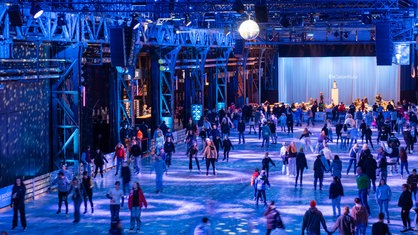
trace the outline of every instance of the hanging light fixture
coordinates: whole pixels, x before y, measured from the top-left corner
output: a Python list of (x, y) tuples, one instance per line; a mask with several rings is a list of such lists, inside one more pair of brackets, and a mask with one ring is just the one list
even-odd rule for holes
[(134, 30), (138, 28), (139, 28), (140, 24), (140, 23), (137, 18), (134, 18), (132, 21), (131, 26), (133, 30), (134, 28)]
[(35, 2), (32, 2), (30, 11), (30, 15), (35, 19), (39, 18), (43, 13), (44, 12), (40, 6), (40, 5), (37, 1), (33, 1)]
[(242, 38), (243, 38), (246, 40), (251, 40), (255, 39), (258, 35), (260, 31), (258, 24), (254, 21), (249, 19), (241, 23), (241, 24), (238, 30)]
[(184, 24), (186, 27), (190, 26), (192, 22), (190, 18), (190, 15), (189, 14), (185, 14), (185, 17)]

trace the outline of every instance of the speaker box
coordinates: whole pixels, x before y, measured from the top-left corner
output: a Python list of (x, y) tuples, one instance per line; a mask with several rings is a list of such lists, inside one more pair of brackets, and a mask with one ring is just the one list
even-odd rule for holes
[(268, 12), (267, 5), (263, 5), (265, 6), (255, 6), (255, 17), (257, 22), (259, 23), (263, 23), (268, 22)]
[(125, 67), (126, 65), (125, 41), (125, 36), (124, 29), (120, 27), (116, 27), (118, 28), (110, 28), (110, 45), (111, 65), (114, 66), (120, 66)]
[(375, 45), (376, 57), (377, 65), (389, 66), (392, 65), (393, 47), (390, 23), (386, 22), (378, 22), (380, 23), (376, 23), (376, 40)]
[(23, 24), (23, 17), (21, 12), (20, 9), (19, 5), (13, 5), (9, 7), (8, 12), (9, 19), (11, 27), (12, 26), (22, 26)]

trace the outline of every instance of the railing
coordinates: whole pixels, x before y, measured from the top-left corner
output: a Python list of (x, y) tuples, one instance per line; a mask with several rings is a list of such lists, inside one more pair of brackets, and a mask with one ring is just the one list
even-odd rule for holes
[[(29, 201), (36, 200), (40, 198), (51, 191), (55, 191), (58, 187), (55, 185), (51, 185), (51, 182), (57, 177), (59, 170), (57, 170), (52, 172), (41, 175), (34, 178), (23, 181), (26, 187), (25, 201)], [(106, 154), (104, 155), (108, 162), (104, 164), (104, 173), (116, 166), (116, 162), (113, 160), (114, 152)], [(82, 175), (83, 168), (81, 168), (78, 161), (71, 161), (72, 165), (67, 168), (73, 174), (78, 176)], [(174, 139), (176, 144), (183, 143), (186, 136), (186, 131), (183, 129), (173, 133)], [(151, 163), (151, 155), (149, 150), (142, 156), (143, 166)]]

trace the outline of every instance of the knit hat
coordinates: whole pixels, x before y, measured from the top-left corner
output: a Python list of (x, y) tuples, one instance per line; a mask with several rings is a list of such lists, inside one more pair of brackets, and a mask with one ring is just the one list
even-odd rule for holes
[(310, 203), (310, 207), (315, 207), (317, 204), (315, 200), (311, 200)]

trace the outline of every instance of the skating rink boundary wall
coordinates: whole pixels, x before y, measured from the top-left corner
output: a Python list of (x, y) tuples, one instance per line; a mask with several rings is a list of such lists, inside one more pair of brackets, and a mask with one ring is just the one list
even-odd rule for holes
[[(59, 170), (57, 170), (52, 172), (29, 179), (23, 181), (26, 187), (26, 192), (25, 201), (29, 201), (36, 200), (43, 196), (51, 191), (56, 191), (57, 185), (51, 185), (51, 183), (57, 176)], [(10, 205), (12, 190), (12, 185), (5, 187), (0, 189), (0, 208), (4, 208)], [(83, 169), (77, 160), (67, 160), (66, 163), (68, 166), (68, 171), (75, 175), (80, 176)], [(174, 132), (173, 131), (174, 143), (179, 144), (184, 142), (186, 135), (185, 129)], [(104, 173), (116, 166), (113, 160), (114, 152), (104, 155), (108, 161), (104, 166)], [(149, 150), (142, 157), (143, 163), (146, 164), (151, 162), (151, 155)], [(153, 139), (151, 143), (154, 143)], [(151, 145), (151, 150), (153, 147)]]

